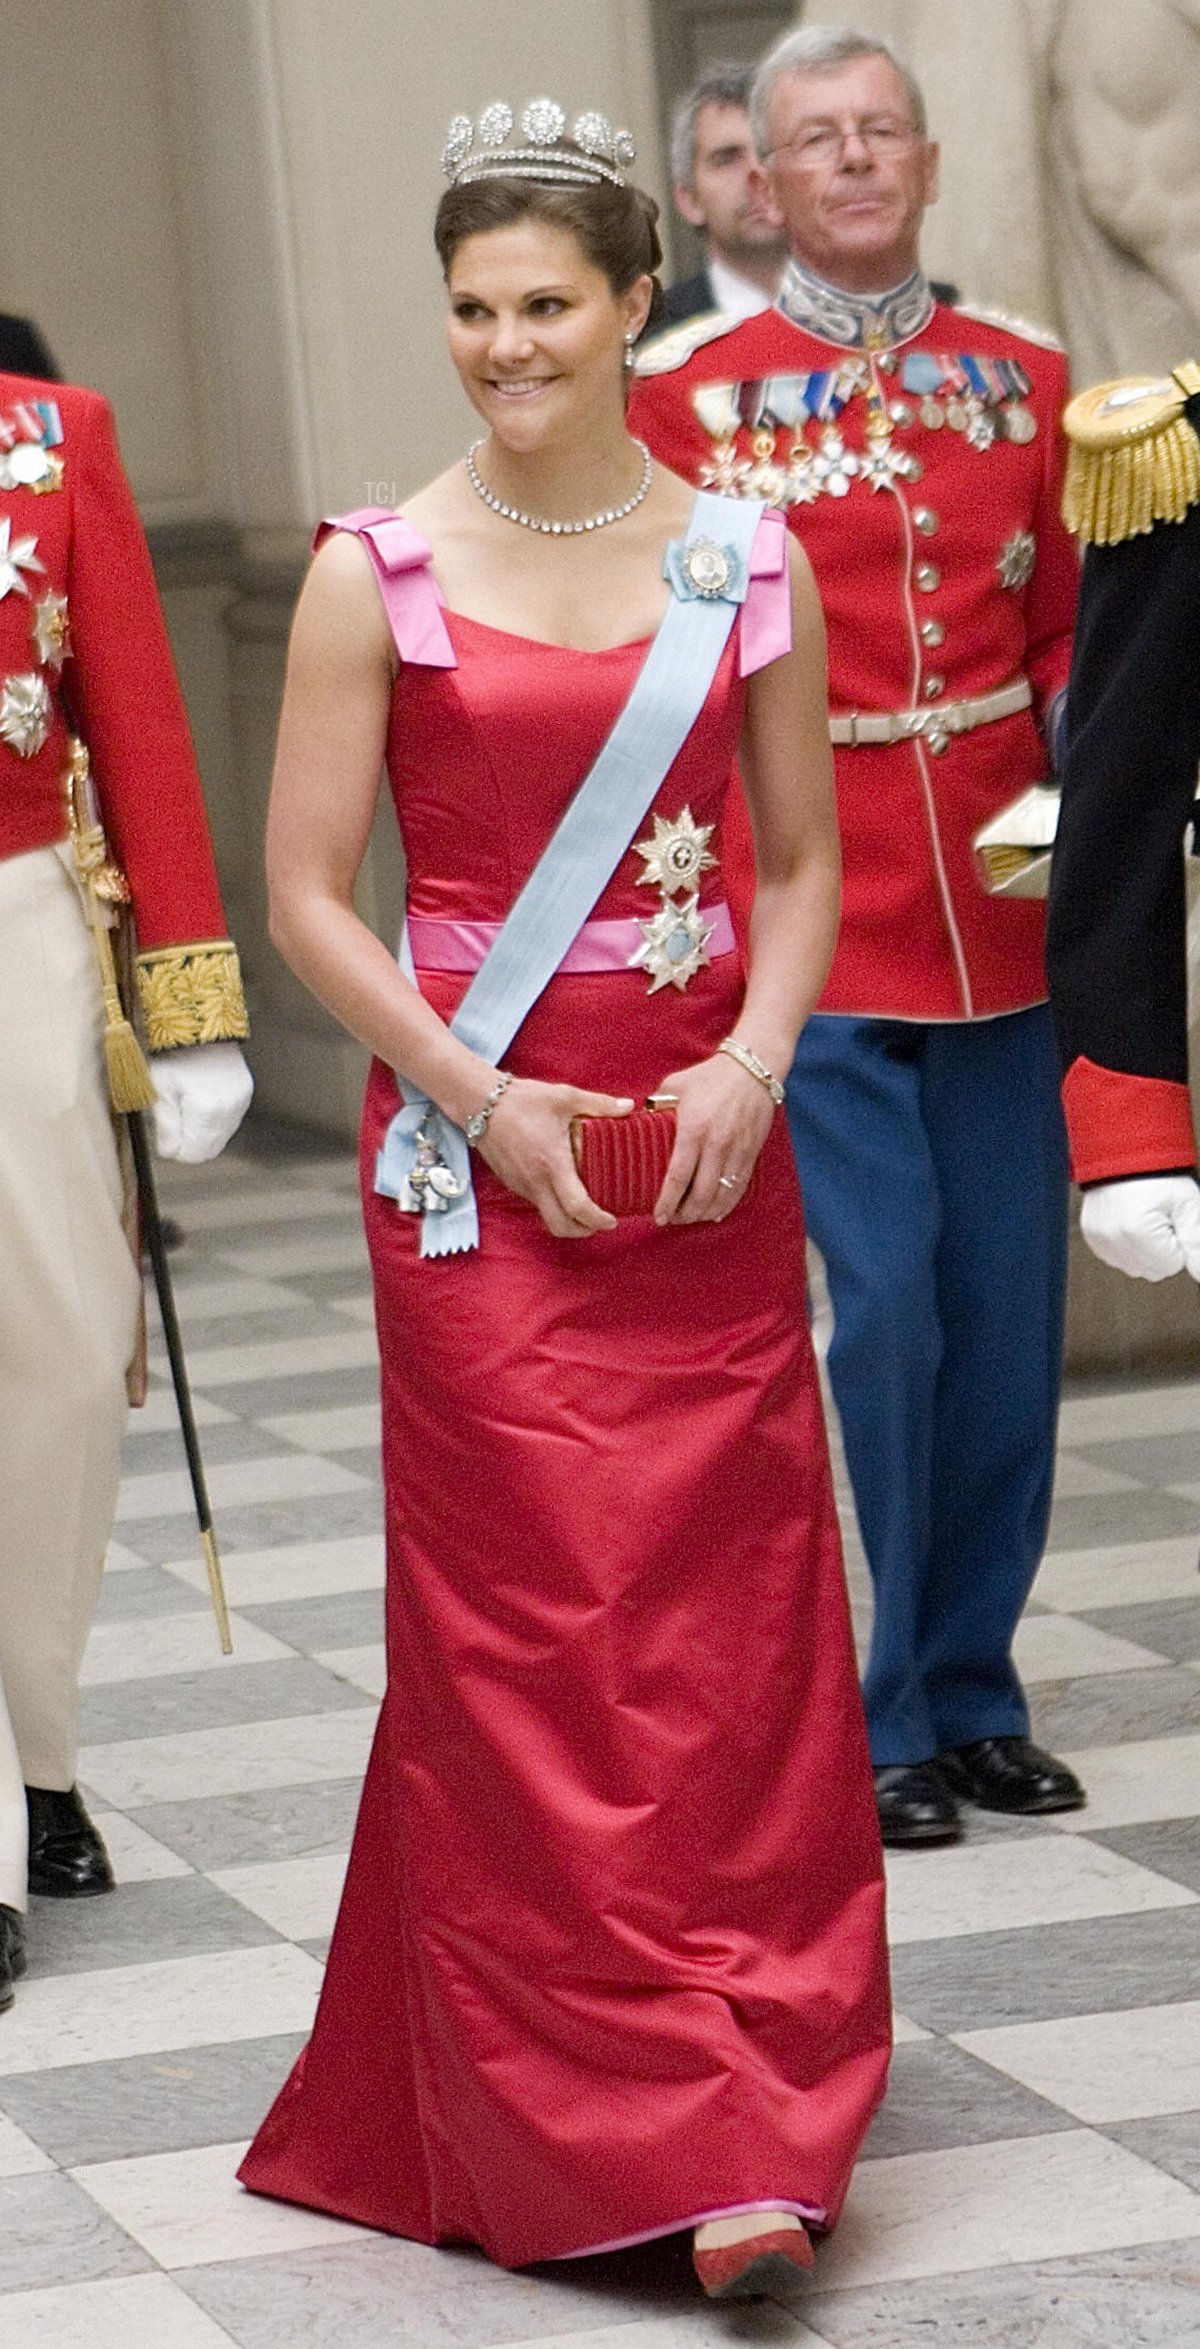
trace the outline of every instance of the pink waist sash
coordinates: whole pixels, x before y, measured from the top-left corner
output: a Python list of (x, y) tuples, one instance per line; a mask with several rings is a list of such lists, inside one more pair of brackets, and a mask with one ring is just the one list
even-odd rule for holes
[[(480, 966), (503, 925), (499, 922), (447, 920), (409, 915), (407, 927), (415, 969), (474, 973)], [(636, 918), (592, 919), (583, 925), (559, 966), (559, 971), (568, 975), (626, 970), (643, 943), (642, 925)], [(729, 907), (723, 900), (699, 907), (701, 917), (710, 930), (706, 951), (710, 962), (735, 951), (736, 942)]]

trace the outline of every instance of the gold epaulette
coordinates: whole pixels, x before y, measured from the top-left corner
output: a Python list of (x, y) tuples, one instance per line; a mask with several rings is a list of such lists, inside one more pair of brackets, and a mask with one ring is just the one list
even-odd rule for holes
[(1063, 344), (1053, 332), (1044, 326), (998, 308), (963, 300), (955, 300), (951, 305), (955, 312), (980, 322), (1007, 330), (1039, 347), (1058, 352), (1063, 351)]
[(1165, 377), (1123, 379), (1094, 386), (1072, 398), (1063, 417), (1070, 447), (1062, 510), (1068, 529), (1087, 542), (1109, 546), (1150, 531), (1157, 522), (1179, 522), (1200, 499), (1200, 437), (1185, 413), (1186, 401), (1200, 393), (1200, 365), (1188, 361)]
[(698, 314), (663, 332), (638, 350), (635, 359), (635, 374), (640, 378), (675, 371), (707, 343), (733, 331), (742, 321), (732, 314), (716, 310)]
[(208, 1042), (247, 1037), (249, 1030), (237, 951), (230, 939), (153, 949), (136, 956), (136, 976), (149, 1050), (158, 1051)]

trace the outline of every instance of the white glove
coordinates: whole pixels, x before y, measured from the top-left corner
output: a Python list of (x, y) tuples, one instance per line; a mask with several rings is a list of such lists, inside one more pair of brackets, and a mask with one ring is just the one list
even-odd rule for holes
[(1191, 1175), (1154, 1175), (1102, 1183), (1083, 1192), (1080, 1230), (1089, 1248), (1101, 1261), (1133, 1277), (1158, 1282), (1184, 1269), (1200, 1283), (1200, 1186)]
[(151, 1054), (149, 1064), (157, 1098), (153, 1105), (155, 1146), (160, 1157), (194, 1164), (215, 1158), (232, 1136), (248, 1109), (253, 1091), (253, 1079), (239, 1046), (231, 1041), (218, 1041)]

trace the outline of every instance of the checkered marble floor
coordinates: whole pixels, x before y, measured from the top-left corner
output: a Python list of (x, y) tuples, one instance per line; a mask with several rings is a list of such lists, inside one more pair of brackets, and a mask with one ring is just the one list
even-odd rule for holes
[(698, 2304), (682, 2240), (518, 2275), (244, 2196), (232, 2177), (237, 2156), (302, 2042), (313, 2008), (382, 1676), (377, 1384), (368, 1289), (350, 1158), (260, 1129), (218, 1167), (174, 1175), (162, 1188), (187, 1237), (174, 1262), (233, 1612), (234, 1658), (218, 1654), (162, 1361), (131, 1436), (102, 1613), (88, 1654), (83, 1782), (115, 1856), (120, 1889), (102, 1902), (33, 1904), (30, 1975), (0, 2027), (0, 2342), (27, 2349), (596, 2349), (690, 2349), (727, 2341), (803, 2348), (1190, 2349), (1200, 2331), (1200, 1382), (1078, 1392), (1066, 1404), (1052, 1547), (1019, 1642), (1040, 1735), (1077, 1765), (1092, 1791), (1088, 1811), (1056, 1822), (1007, 1823), (975, 1814), (960, 1848), (892, 1859), (890, 1904), (899, 2028), (893, 2087), (859, 2169), (842, 2226), (797, 2300), (723, 2311)]

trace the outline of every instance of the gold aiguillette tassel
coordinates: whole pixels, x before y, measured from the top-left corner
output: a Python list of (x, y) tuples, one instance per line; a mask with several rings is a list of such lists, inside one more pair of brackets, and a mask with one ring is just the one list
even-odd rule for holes
[(143, 1110), (153, 1105), (155, 1093), (149, 1067), (121, 1001), (109, 923), (109, 908), (129, 901), (128, 883), (109, 858), (104, 833), (96, 814), (87, 748), (79, 738), (72, 737), (65, 782), (72, 849), (86, 909), (102, 990), (105, 1016), (104, 1049), (110, 1101), (118, 1115)]

